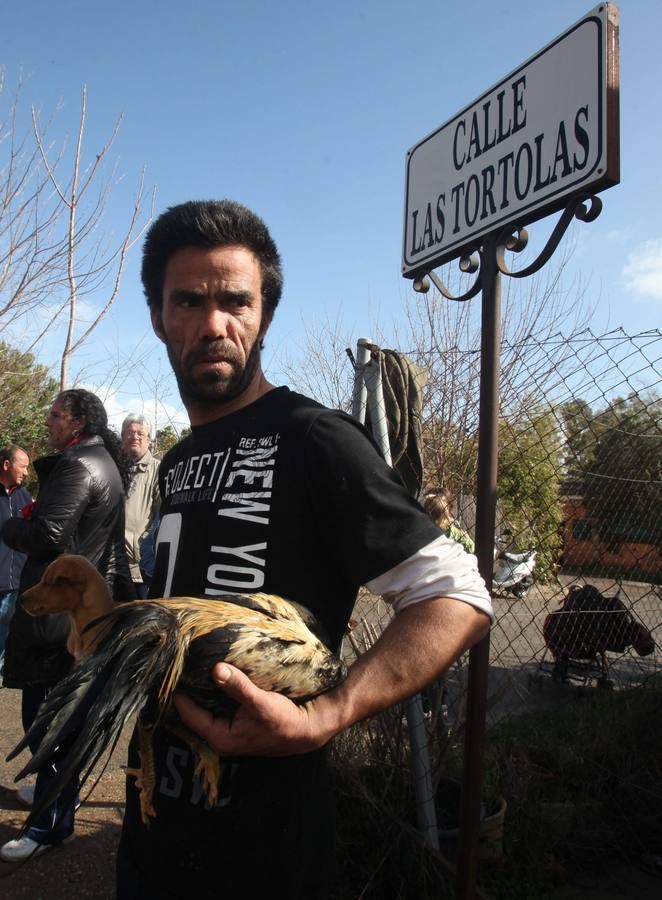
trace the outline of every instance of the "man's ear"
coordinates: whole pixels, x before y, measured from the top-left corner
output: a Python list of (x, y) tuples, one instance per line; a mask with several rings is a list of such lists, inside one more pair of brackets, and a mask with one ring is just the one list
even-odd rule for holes
[(151, 320), (153, 329), (156, 335), (162, 342), (166, 342), (163, 326), (161, 310), (153, 306), (150, 311)]
[(271, 324), (272, 318), (272, 314), (263, 309), (262, 317), (258, 337), (260, 349), (263, 349), (264, 345), (264, 339), (267, 332)]

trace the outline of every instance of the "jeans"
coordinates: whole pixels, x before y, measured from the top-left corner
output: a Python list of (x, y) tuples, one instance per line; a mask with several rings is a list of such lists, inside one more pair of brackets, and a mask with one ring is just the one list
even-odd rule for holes
[(2, 673), (4, 661), (4, 655), (5, 645), (9, 630), (11, 620), (13, 616), (15, 608), (18, 591), (9, 591), (7, 592), (0, 592), (0, 674)]
[[(27, 830), (26, 835), (39, 844), (50, 845), (59, 844), (74, 832), (74, 819), (78, 790), (78, 778), (74, 777), (46, 809), (39, 815)], [(22, 717), (24, 729), (26, 732), (36, 717), (39, 706), (48, 693), (48, 688), (44, 686), (32, 686), (22, 689)], [(59, 763), (56, 762), (39, 770), (36, 781), (33, 808), (36, 808), (56, 777)], [(34, 753), (39, 745), (31, 742), (30, 749)]]
[(139, 582), (134, 581), (133, 585), (136, 592), (136, 597), (140, 600), (147, 599), (149, 587), (149, 584), (143, 581)]

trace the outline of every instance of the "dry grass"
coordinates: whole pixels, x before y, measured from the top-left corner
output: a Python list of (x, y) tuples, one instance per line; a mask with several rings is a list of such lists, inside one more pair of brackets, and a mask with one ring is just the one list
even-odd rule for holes
[(653, 688), (614, 692), (586, 689), (569, 692), (567, 705), (552, 712), (534, 712), (504, 723), (491, 734), (489, 752), (509, 808), (504, 861), (501, 871), (486, 880), (494, 898), (536, 898), (557, 883), (603, 866), (605, 861), (637, 862), (647, 855), (662, 854), (662, 687)]
[(336, 900), (441, 900), (453, 897), (453, 876), (444, 860), (424, 845), (414, 824), (416, 820), (411, 779), (407, 761), (408, 742), (400, 708), (390, 710), (371, 721), (345, 732), (335, 743), (331, 770), (337, 802), (338, 866), (338, 883), (332, 897)]
[[(533, 900), (547, 896), (555, 887), (612, 861), (633, 862), (662, 850), (662, 686), (630, 691), (569, 690), (566, 704), (553, 711), (536, 711), (505, 721), (490, 733), (485, 759), (485, 788), (490, 795), (502, 795), (508, 803), (504, 841), (504, 857), (499, 865), (480, 866), (480, 882), (493, 900)], [(391, 711), (349, 731), (335, 744), (333, 774), (338, 799), (338, 826), (342, 889), (336, 893), (337, 900), (403, 900), (453, 897), (453, 878), (443, 860), (425, 847), (414, 826), (416, 821), (408, 759), (407, 732), (400, 709)], [(443, 735), (436, 743), (437, 774), (461, 775), (461, 747)]]

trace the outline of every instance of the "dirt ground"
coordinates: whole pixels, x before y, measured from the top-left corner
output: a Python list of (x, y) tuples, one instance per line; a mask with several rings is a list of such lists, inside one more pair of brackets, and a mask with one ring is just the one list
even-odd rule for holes
[[(124, 799), (124, 774), (122, 768), (126, 758), (126, 749), (130, 732), (127, 728), (114, 754), (96, 786), (76, 815), (76, 839), (65, 846), (51, 850), (19, 867), (0, 862), (0, 900), (113, 900), (115, 856), (123, 813)], [(2, 688), (0, 695), (0, 842), (11, 840), (24, 820), (26, 811), (16, 799), (14, 777), (29, 758), (27, 751), (8, 764), (4, 758), (23, 736), (20, 721), (20, 691)]]

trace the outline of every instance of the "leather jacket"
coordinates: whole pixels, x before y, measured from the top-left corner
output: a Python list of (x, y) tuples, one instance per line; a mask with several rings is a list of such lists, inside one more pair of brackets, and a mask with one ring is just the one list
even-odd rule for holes
[[(41, 484), (30, 520), (12, 518), (3, 528), (2, 537), (8, 545), (28, 555), (21, 577), (19, 595), (38, 582), (49, 563), (63, 553), (77, 553), (90, 560), (107, 580), (112, 592), (118, 583), (130, 586), (123, 596), (114, 595), (116, 600), (133, 599), (133, 594), (124, 545), (124, 490), (118, 469), (99, 436), (87, 437), (59, 453), (40, 458), (33, 464)], [(55, 683), (70, 670), (72, 659), (65, 648), (69, 626), (67, 614), (30, 617), (18, 602), (11, 624), (5, 650), (4, 685), (10, 687)]]

